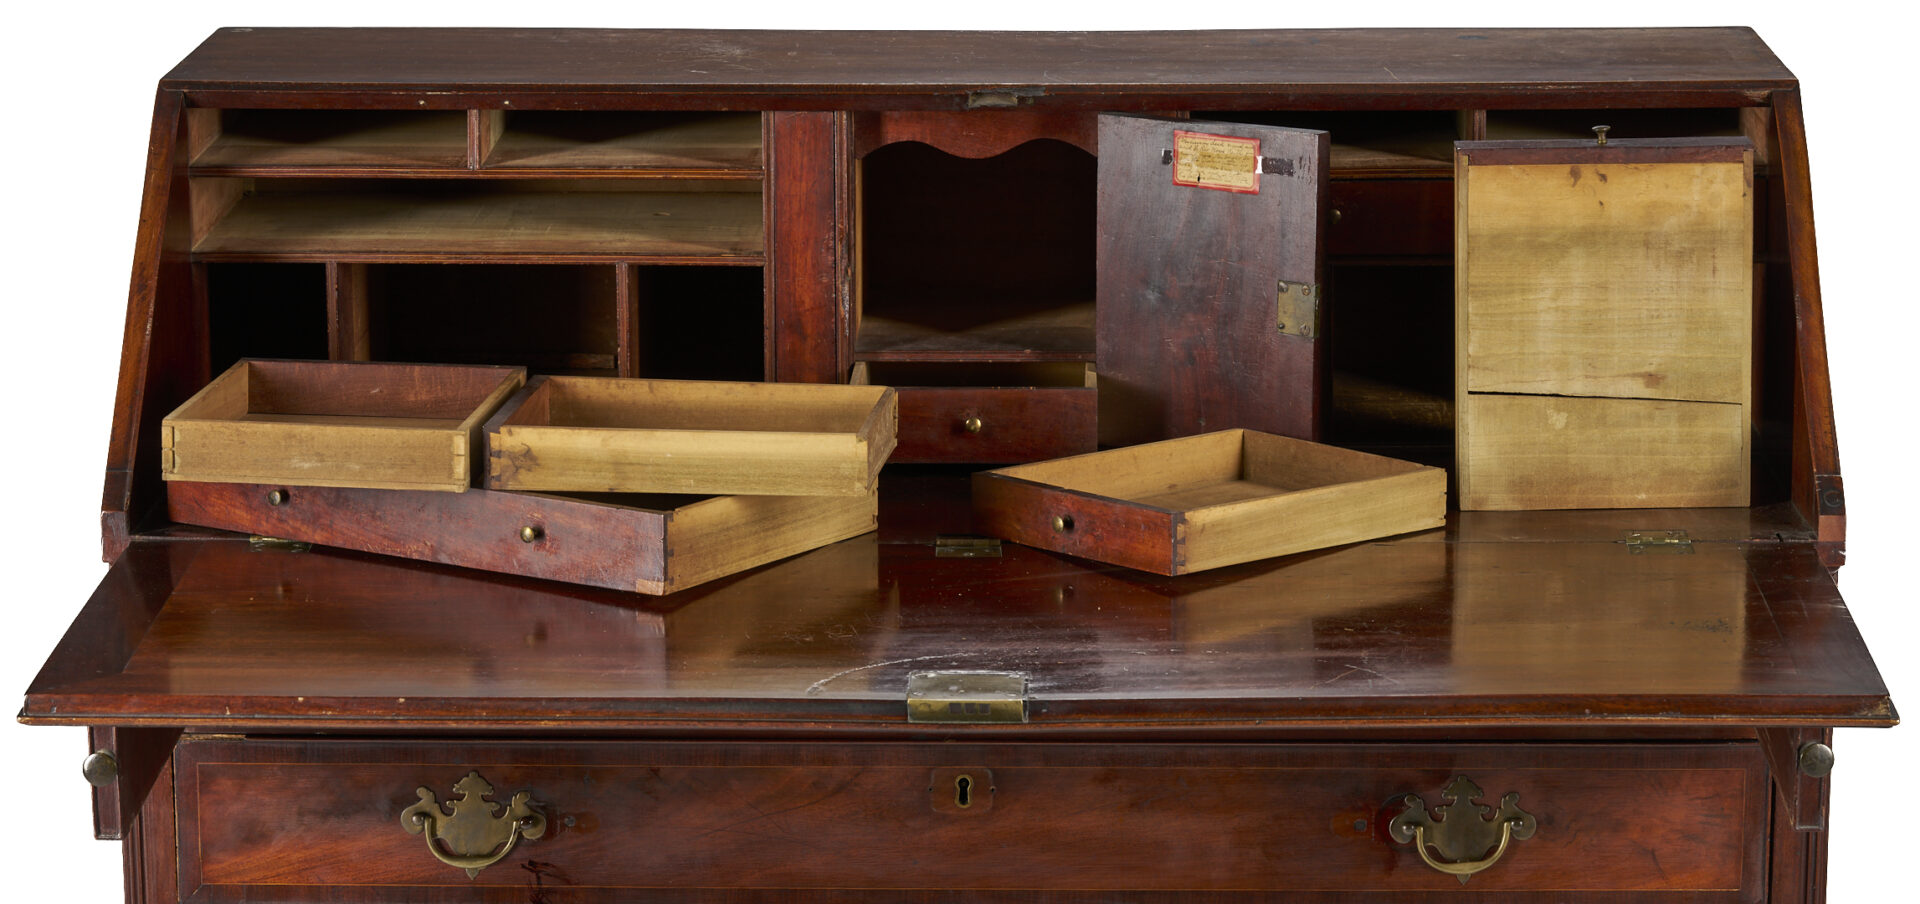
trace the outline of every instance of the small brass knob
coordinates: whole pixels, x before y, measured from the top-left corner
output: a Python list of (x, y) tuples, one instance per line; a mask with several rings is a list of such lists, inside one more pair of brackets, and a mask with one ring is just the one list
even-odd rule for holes
[(1340, 223), (1343, 217), (1342, 209), (1336, 208), (1331, 209), (1330, 219), (1331, 223), (1336, 225)]
[(522, 526), (519, 532), (519, 536), (522, 542), (531, 544), (543, 538), (544, 532), (541, 527), (533, 525)]
[(976, 434), (980, 433), (983, 429), (984, 423), (981, 418), (976, 415), (968, 417), (961, 423), (966, 432)]
[(1592, 127), (1592, 131), (1596, 134), (1596, 144), (1604, 147), (1607, 143), (1607, 134), (1610, 130), (1610, 125), (1597, 125)]
[(1074, 520), (1072, 516), (1067, 514), (1055, 515), (1052, 521), (1053, 528), (1056, 532), (1063, 533), (1073, 530), (1074, 525)]
[(274, 489), (269, 492), (266, 498), (269, 505), (277, 507), (285, 504), (289, 499), (289, 495), (285, 489)]
[(118, 778), (118, 764), (116, 758), (108, 751), (98, 750), (85, 757), (81, 767), (83, 776), (90, 785), (97, 787), (104, 787), (112, 784)]
[(1809, 777), (1820, 778), (1827, 776), (1831, 771), (1835, 762), (1835, 754), (1830, 746), (1819, 742), (1809, 742), (1800, 747), (1798, 753), (1798, 765), (1802, 772)]

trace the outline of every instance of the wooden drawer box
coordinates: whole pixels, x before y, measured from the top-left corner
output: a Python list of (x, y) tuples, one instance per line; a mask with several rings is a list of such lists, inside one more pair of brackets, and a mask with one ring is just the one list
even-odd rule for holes
[(368, 489), (279, 487), (248, 484), (182, 483), (170, 488), (168, 516), (178, 522), (517, 575), (651, 594), (670, 593), (875, 530), (878, 491), (862, 496), (718, 496), (610, 495), (591, 498), (481, 490), (454, 495)]
[(1091, 452), (1097, 445), (1096, 375), (1091, 365), (1076, 363), (1044, 364), (918, 364), (856, 362), (849, 383), (894, 386), (899, 395), (899, 443), (890, 460), (905, 463), (975, 462), (980, 463), (1018, 463)]
[(574, 492), (869, 496), (881, 469), (895, 445), (897, 406), (892, 389), (877, 387), (537, 376), (486, 425), (489, 448), (488, 489)]
[(1351, 257), (1398, 256), (1434, 257), (1452, 255), (1454, 232), (1453, 215), (1455, 199), (1452, 180), (1418, 179), (1394, 179), (1390, 180), (1343, 180), (1330, 182), (1329, 226), (1326, 236), (1328, 255)]
[(162, 429), (162, 477), (175, 481), (275, 482), (298, 486), (339, 486), (464, 491), (470, 486), (476, 451), (481, 451), (480, 426), (526, 379), (523, 368), (302, 361), (241, 360), (165, 418)]
[(1250, 430), (1229, 430), (975, 474), (973, 490), (975, 528), (1019, 543), (1165, 575), (1177, 575), (1335, 545), (1439, 527), (1445, 519), (1445, 473), (1439, 469)]
[[(782, 889), (830, 893), (838, 900), (1108, 900), (1125, 891), (1156, 901), (1174, 892), (1232, 892), (1258, 900), (1434, 900), (1465, 895), (1544, 892), (1557, 901), (1747, 902), (1765, 894), (1763, 814), (1769, 802), (1762, 757), (1753, 743), (1630, 745), (1325, 744), (1081, 745), (906, 743), (445, 742), (188, 739), (176, 751), (181, 899), (188, 901), (455, 901), (788, 900)], [(1419, 794), (1430, 810), (1444, 804), (1440, 791), (1459, 775), (1479, 785), (1489, 806), (1511, 793), (1538, 828), (1467, 885), (1422, 863), (1410, 846), (1390, 841), (1388, 825)], [(402, 814), (424, 802), (446, 820), (457, 782), (475, 798), (505, 806), (522, 792), (540, 832), (473, 874), (435, 858), (423, 836), (403, 829)]]

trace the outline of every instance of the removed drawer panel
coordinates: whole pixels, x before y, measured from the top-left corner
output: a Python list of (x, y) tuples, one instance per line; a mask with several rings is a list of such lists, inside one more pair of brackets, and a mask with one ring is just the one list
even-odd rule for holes
[[(612, 900), (783, 899), (778, 890), (802, 890), (837, 900), (1089, 900), (1132, 891), (1158, 901), (1175, 892), (1234, 892), (1259, 899), (1438, 900), (1443, 895), (1544, 891), (1561, 901), (1753, 901), (1761, 899), (1767, 784), (1753, 744), (1333, 745), (1073, 745), (1069, 744), (285, 741), (185, 740), (177, 751), (182, 896), (192, 901), (320, 901), (351, 892), (368, 900)], [(1532, 832), (1463, 887), (1388, 836), (1411, 794), (1437, 809), (1462, 775), (1486, 790), (1478, 799), (1493, 808), (1510, 794), (1535, 823)], [(439, 835), (485, 837), (484, 824), (506, 815), (527, 828), (505, 852), (484, 839), (442, 863), (401, 821), (419, 814)], [(1474, 806), (1462, 802), (1452, 818), (1471, 818)]]
[(890, 460), (903, 463), (1020, 463), (1094, 451), (1097, 444), (1096, 376), (1092, 366), (1078, 363), (1018, 364), (915, 364), (859, 362), (855, 365), (851, 382), (895, 386), (899, 400), (898, 444)]

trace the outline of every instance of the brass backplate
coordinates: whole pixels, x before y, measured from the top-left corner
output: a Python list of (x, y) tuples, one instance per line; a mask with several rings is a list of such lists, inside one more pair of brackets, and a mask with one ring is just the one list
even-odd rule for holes
[(1027, 694), (1029, 675), (1021, 672), (961, 671), (923, 671), (908, 675), (907, 710), (909, 723), (978, 724), (1023, 723), (1028, 721)]
[(1318, 285), (1280, 280), (1278, 286), (1277, 328), (1281, 333), (1311, 339), (1317, 334), (1318, 308), (1321, 300), (1322, 290)]

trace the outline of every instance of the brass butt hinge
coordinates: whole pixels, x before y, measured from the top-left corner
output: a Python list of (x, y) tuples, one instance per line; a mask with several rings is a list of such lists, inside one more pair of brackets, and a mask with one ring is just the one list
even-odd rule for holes
[(964, 535), (943, 535), (936, 537), (934, 545), (936, 558), (985, 558), (1002, 556), (1002, 541), (998, 538)]
[(1280, 280), (1278, 284), (1277, 328), (1283, 334), (1312, 339), (1317, 334), (1318, 310), (1323, 291), (1319, 285)]
[(965, 671), (924, 671), (909, 673), (906, 699), (908, 721), (915, 723), (979, 724), (1024, 723), (1028, 721), (1027, 693), (1030, 675), (1023, 672)]
[(254, 535), (249, 537), (249, 549), (254, 552), (271, 551), (280, 551), (298, 553), (304, 553), (311, 549), (312, 543), (279, 538)]
[(1693, 542), (1685, 530), (1641, 530), (1624, 532), (1623, 542), (1631, 554), (1659, 553), (1664, 554), (1694, 554)]

